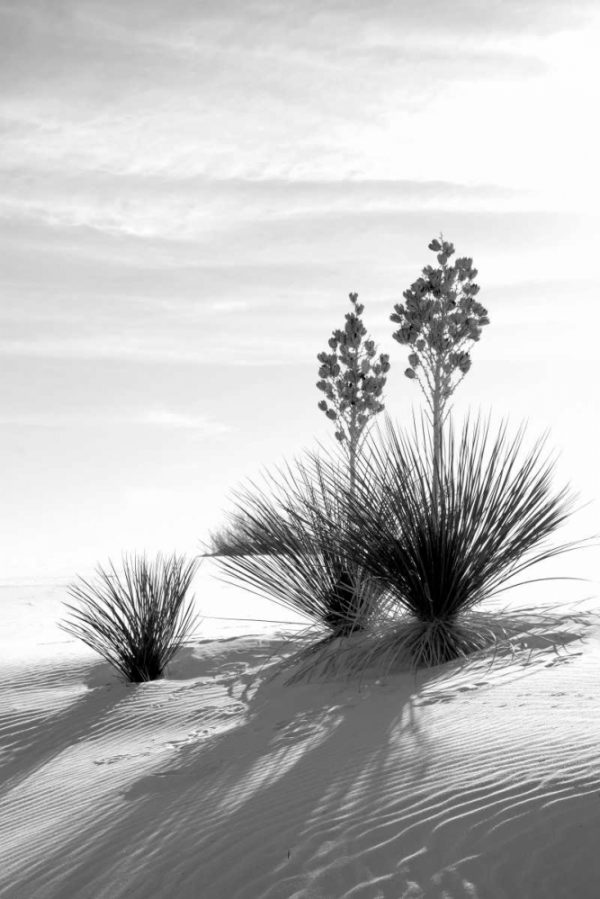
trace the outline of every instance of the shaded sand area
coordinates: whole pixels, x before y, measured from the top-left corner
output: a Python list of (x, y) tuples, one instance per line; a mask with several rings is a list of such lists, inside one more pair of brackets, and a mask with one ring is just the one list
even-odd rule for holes
[[(593, 899), (600, 895), (600, 634), (596, 600), (588, 602), (583, 620), (575, 621), (565, 610), (545, 639), (530, 628), (519, 641), (514, 656), (483, 656), (418, 674), (370, 675), (360, 682), (319, 681), (284, 687), (282, 675), (267, 678), (277, 661), (301, 644), (291, 625), (247, 624), (234, 635), (201, 635), (180, 653), (165, 680), (141, 685), (124, 685), (106, 664), (55, 628), (56, 609), (65, 591), (58, 587), (3, 590), (4, 631), (0, 661), (0, 896), (6, 899), (418, 899)], [(11, 630), (10, 608), (23, 609), (30, 603), (29, 652), (17, 640), (23, 620)]]

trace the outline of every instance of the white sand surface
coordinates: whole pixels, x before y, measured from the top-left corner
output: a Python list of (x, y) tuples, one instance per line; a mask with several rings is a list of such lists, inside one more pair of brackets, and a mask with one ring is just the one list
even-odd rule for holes
[[(600, 895), (600, 620), (595, 599), (587, 603), (587, 623), (573, 623), (564, 607), (549, 644), (530, 631), (513, 658), (484, 656), (413, 675), (407, 672), (355, 682), (338, 680), (286, 686), (281, 676), (268, 680), (269, 667), (290, 650), (293, 625), (205, 620), (196, 639), (179, 653), (163, 681), (127, 686), (103, 661), (55, 627), (66, 591), (57, 585), (1, 588), (3, 627), (0, 648), (0, 896), (9, 899), (432, 899), (595, 899)], [(280, 609), (214, 585), (213, 615), (263, 612), (262, 617), (286, 617)], [(518, 600), (529, 605), (533, 594), (522, 587)], [(564, 596), (572, 587), (552, 586), (553, 594)]]

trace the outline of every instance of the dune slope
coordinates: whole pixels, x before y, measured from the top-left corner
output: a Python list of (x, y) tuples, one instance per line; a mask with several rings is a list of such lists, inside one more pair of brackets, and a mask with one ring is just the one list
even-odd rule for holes
[(591, 614), (587, 628), (558, 628), (553, 646), (530, 635), (514, 658), (481, 658), (419, 674), (404, 673), (357, 682), (323, 682), (284, 686), (281, 676), (268, 680), (269, 666), (289, 649), (284, 632), (199, 641), (182, 651), (165, 680), (139, 686), (125, 685), (88, 651), (34, 660), (5, 659), (0, 667), (2, 706), (0, 717), (0, 896), (6, 899), (146, 899), (173, 896), (182, 899), (484, 899), (596, 899), (600, 885), (600, 717), (598, 713), (600, 622)]

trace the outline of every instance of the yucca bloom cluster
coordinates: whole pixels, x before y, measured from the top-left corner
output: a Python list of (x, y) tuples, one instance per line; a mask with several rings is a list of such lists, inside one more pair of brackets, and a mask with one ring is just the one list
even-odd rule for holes
[(318, 389), (324, 392), (326, 397), (318, 403), (318, 407), (337, 425), (335, 436), (341, 442), (348, 441), (352, 447), (356, 445), (369, 419), (384, 409), (384, 405), (380, 400), (390, 367), (388, 354), (380, 354), (378, 361), (373, 362), (377, 354), (377, 347), (372, 339), (362, 340), (368, 334), (360, 317), (364, 310), (364, 305), (359, 303), (357, 293), (350, 293), (349, 297), (354, 309), (345, 316), (345, 329), (336, 329), (328, 342), (331, 352), (320, 352), (317, 357), (320, 363)]
[(480, 340), (482, 328), (489, 323), (488, 311), (475, 298), (481, 288), (473, 281), (477, 274), (472, 258), (458, 258), (453, 266), (448, 266), (448, 260), (455, 252), (453, 244), (442, 239), (430, 241), (429, 249), (437, 253), (438, 269), (427, 265), (422, 271), (422, 275), (403, 293), (404, 303), (395, 305), (390, 320), (401, 327), (392, 335), (399, 343), (410, 346), (409, 365), (405, 372), (406, 377), (417, 380), (435, 417), (443, 421), (445, 404), (471, 366), (468, 344)]

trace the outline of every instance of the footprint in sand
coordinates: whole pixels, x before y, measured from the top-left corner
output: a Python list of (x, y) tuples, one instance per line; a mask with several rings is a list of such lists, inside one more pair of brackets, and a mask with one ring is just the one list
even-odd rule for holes
[(128, 761), (150, 755), (149, 751), (144, 753), (130, 754), (120, 754), (100, 759), (93, 760), (93, 763), (98, 766), (103, 765), (110, 765), (115, 764), (121, 761)]

